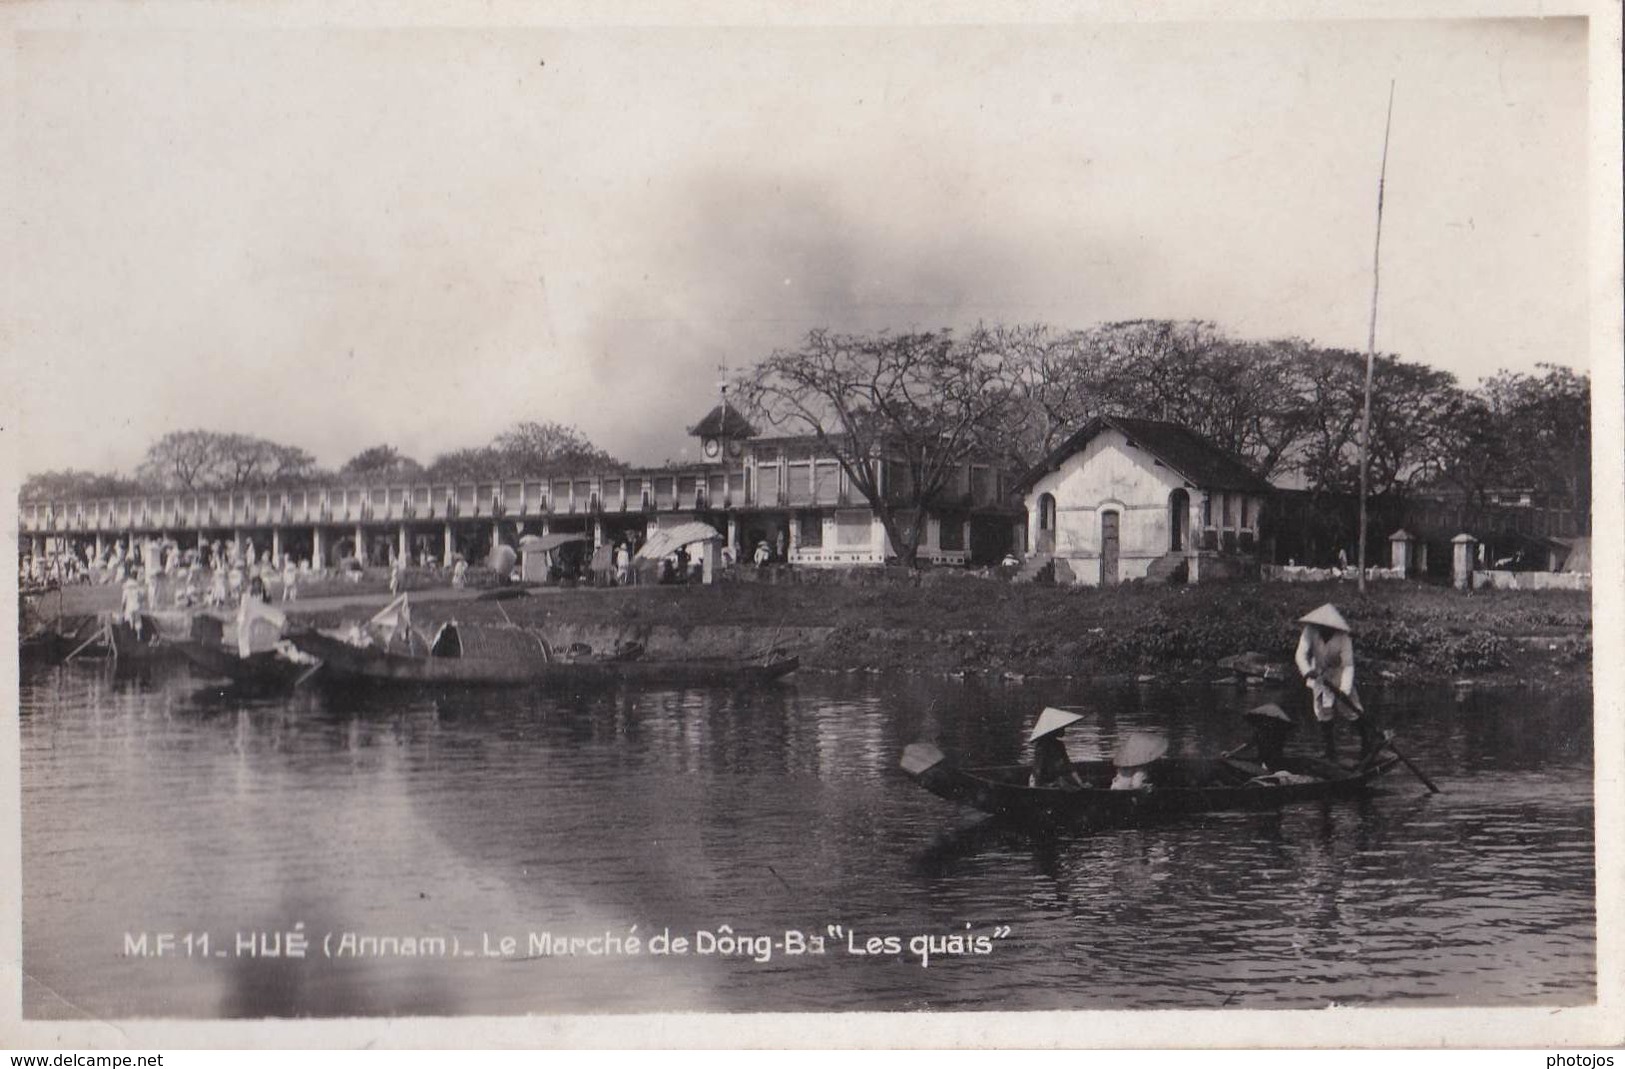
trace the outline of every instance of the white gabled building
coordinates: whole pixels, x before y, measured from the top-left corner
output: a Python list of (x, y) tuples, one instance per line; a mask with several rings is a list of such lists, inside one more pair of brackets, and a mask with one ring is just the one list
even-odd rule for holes
[(1015, 490), (1023, 494), (1028, 515), (1029, 554), (1054, 563), (1056, 582), (1103, 586), (1134, 579), (1193, 581), (1248, 573), (1257, 563), (1259, 520), (1272, 489), (1245, 461), (1184, 426), (1167, 422), (1107, 416), (1090, 420), (1017, 482)]

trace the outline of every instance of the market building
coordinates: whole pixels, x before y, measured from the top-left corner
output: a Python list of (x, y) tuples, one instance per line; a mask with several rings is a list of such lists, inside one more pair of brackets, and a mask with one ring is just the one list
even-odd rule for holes
[[(813, 436), (760, 437), (736, 410), (723, 403), (689, 429), (700, 444), (700, 461), (657, 468), (547, 473), (452, 482), (331, 483), (235, 491), (179, 492), (90, 500), (21, 501), (19, 508), (20, 546), (35, 555), (66, 545), (102, 555), (110, 544), (172, 538), (183, 550), (218, 541), (332, 565), (348, 557), (380, 564), (406, 554), (411, 560), (482, 559), (498, 543), (517, 547), (521, 537), (576, 534), (587, 548), (629, 539), (640, 544), (659, 529), (699, 520), (721, 531), (737, 560), (749, 561), (764, 542), (774, 561), (822, 568), (882, 563), (896, 554), (868, 502)], [(946, 565), (993, 563), (1021, 543), (1024, 514), (1011, 494), (1011, 475), (991, 462), (967, 462), (927, 516), (918, 559)], [(904, 493), (907, 467), (891, 463), (881, 475), (881, 493)]]

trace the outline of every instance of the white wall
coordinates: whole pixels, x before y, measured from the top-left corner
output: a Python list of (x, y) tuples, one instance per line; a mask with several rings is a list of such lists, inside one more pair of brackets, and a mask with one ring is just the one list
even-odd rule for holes
[[(1123, 433), (1108, 427), (1053, 472), (1040, 479), (1026, 495), (1031, 543), (1035, 552), (1039, 533), (1039, 500), (1047, 492), (1056, 498), (1056, 557), (1068, 562), (1075, 581), (1089, 585), (1100, 583), (1100, 548), (1101, 514), (1109, 509), (1119, 512), (1119, 579), (1143, 578), (1149, 563), (1169, 551), (1169, 494), (1185, 485), (1184, 480), (1144, 450), (1130, 446)], [(1199, 530), (1199, 493), (1191, 489), (1192, 531)]]
[[(822, 565), (831, 566), (882, 563), (890, 556), (895, 556), (880, 519), (865, 508), (852, 509), (824, 509), (822, 519), (822, 547), (796, 546), (789, 555), (792, 563), (815, 566)], [(964, 564), (969, 558), (969, 539), (968, 522), (962, 521), (965, 525), (963, 550), (941, 550), (940, 519), (927, 514), (925, 534), (918, 547), (918, 560), (939, 564)], [(867, 540), (859, 544), (841, 544), (836, 512), (856, 517), (863, 516), (868, 523)]]

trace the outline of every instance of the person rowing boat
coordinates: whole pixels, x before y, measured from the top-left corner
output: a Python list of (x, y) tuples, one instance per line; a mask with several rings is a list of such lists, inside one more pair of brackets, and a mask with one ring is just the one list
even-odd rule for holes
[(1353, 723), (1360, 735), (1362, 758), (1380, 745), (1382, 741), (1367, 715), (1355, 689), (1354, 649), (1349, 625), (1334, 605), (1326, 603), (1296, 621), (1303, 625), (1295, 653), (1295, 662), (1310, 692), (1312, 712), (1321, 729), (1325, 759), (1336, 760), (1336, 720), (1340, 717)]

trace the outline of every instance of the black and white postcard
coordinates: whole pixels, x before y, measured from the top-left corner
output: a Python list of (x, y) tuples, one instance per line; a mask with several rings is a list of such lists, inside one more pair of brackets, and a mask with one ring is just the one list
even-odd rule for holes
[(8, 621), (4, 698), (0, 961), (8, 1047), (722, 1045), (1192, 1047), (1570, 1046), (1621, 1042), (1620, 52), (1618, 4), (839, 4), (38, 4), (0, 9), (0, 220)]

